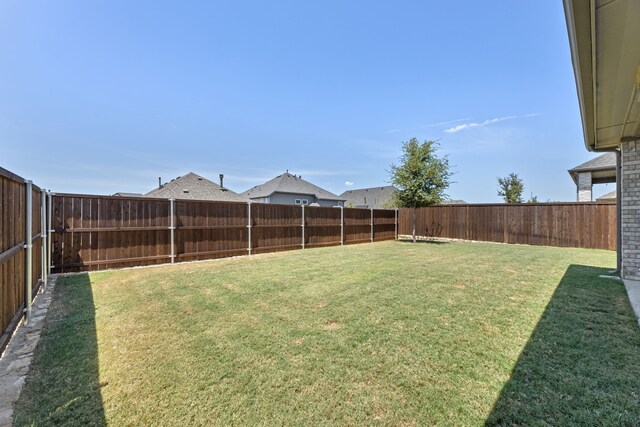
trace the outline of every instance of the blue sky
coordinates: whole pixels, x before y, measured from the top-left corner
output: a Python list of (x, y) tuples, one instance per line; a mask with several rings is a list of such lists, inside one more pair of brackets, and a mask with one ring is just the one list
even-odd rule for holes
[[(288, 170), (339, 194), (347, 189), (387, 184), (389, 166), (401, 156), (401, 143), (413, 137), (440, 140), (442, 154), (448, 154), (455, 173), (449, 196), (471, 202), (497, 202), (497, 177), (516, 171), (525, 181), (525, 195), (534, 194), (542, 201), (574, 201), (576, 188), (566, 170), (595, 156), (584, 147), (562, 6), (560, 0), (522, 1), (265, 2), (63, 1), (0, 2), (0, 165), (54, 191), (110, 194), (118, 191), (147, 192), (155, 186), (159, 175), (165, 180), (193, 171), (214, 180), (223, 172), (228, 187), (239, 192)], [(596, 195), (614, 189), (596, 185)]]

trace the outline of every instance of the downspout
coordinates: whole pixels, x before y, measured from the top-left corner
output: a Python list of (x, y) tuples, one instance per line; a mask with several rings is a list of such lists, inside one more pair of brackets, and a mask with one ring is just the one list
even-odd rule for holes
[(622, 214), (621, 203), (622, 193), (621, 189), (622, 185), (622, 173), (621, 168), (622, 166), (621, 149), (616, 151), (616, 213), (617, 221), (616, 234), (617, 232), (616, 241), (616, 273), (622, 277)]

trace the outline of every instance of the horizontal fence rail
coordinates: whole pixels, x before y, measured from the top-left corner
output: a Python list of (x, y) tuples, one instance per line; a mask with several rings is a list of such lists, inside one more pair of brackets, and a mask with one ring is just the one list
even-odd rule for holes
[(4, 349), (13, 331), (24, 315), (29, 322), (31, 303), (42, 283), (46, 283), (46, 279), (49, 272), (49, 263), (50, 255), (48, 241), (50, 232), (47, 226), (48, 195), (45, 191), (23, 178), (0, 167), (0, 352)]
[(249, 203), (139, 198), (70, 194), (54, 194), (52, 218), (53, 272), (65, 272), (97, 270), (206, 259), (309, 248), (396, 239), (396, 210), (353, 209)]
[[(417, 209), (416, 222), (416, 236), (435, 237), (481, 241), (565, 247), (590, 248), (616, 250), (617, 219), (615, 202), (598, 202), (572, 203), (514, 204), (488, 204), (440, 205)], [(399, 209), (399, 235), (412, 235), (413, 209)]]

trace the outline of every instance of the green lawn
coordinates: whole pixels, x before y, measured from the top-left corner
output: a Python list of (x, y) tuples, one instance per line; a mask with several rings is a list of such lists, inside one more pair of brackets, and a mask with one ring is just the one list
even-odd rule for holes
[(597, 277), (615, 265), (615, 253), (603, 251), (474, 243), (410, 243), (390, 242), (297, 251), (190, 264), (94, 273), (61, 278), (33, 364), (16, 409), (16, 424), (135, 425), (419, 425), (580, 425), (640, 425), (640, 334), (621, 282)]

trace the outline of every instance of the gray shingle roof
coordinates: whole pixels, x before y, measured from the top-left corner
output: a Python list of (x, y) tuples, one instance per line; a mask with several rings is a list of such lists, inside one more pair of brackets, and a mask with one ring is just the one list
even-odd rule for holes
[[(388, 203), (393, 203), (393, 194), (398, 191), (394, 186), (380, 186), (382, 187), (377, 187), (349, 190), (343, 192), (340, 196), (345, 198), (347, 202), (351, 207), (358, 208), (365, 208), (382, 209), (389, 208)], [(442, 201), (442, 205), (457, 204), (466, 204), (466, 201), (458, 199), (456, 200), (446, 199)]]
[(618, 191), (614, 190), (601, 196), (596, 199), (596, 201), (606, 201), (615, 200), (617, 197), (617, 192)]
[(577, 166), (569, 170), (569, 172), (577, 171), (576, 172), (599, 170), (604, 169), (615, 169), (616, 165), (616, 152), (608, 152), (599, 156)]
[(161, 188), (157, 188), (145, 194), (145, 197), (203, 200), (242, 202), (247, 201), (242, 197), (233, 191), (226, 189), (222, 189), (219, 185), (200, 176), (192, 172), (164, 184)]
[(379, 209), (387, 207), (386, 204), (391, 202), (393, 195), (398, 190), (393, 186), (380, 186), (382, 187), (377, 187), (349, 190), (344, 192), (339, 196), (346, 199), (349, 206), (355, 207)]
[(113, 196), (126, 197), (143, 197), (143, 194), (139, 193), (121, 192), (116, 192), (118, 193), (114, 193)]
[(334, 194), (305, 180), (298, 176), (286, 172), (260, 185), (255, 186), (239, 195), (243, 197), (252, 199), (268, 197), (275, 193), (280, 193), (303, 194), (314, 195), (317, 199), (328, 200), (344, 201), (345, 199)]
[[(608, 152), (599, 156), (577, 166), (568, 171), (575, 183), (577, 183), (577, 176), (579, 172), (598, 172), (597, 178), (605, 178), (605, 182), (615, 182), (616, 160), (616, 152)], [(607, 177), (614, 180), (606, 180)], [(594, 178), (594, 183), (598, 183), (597, 182)]]

